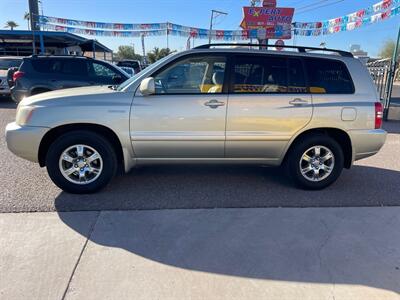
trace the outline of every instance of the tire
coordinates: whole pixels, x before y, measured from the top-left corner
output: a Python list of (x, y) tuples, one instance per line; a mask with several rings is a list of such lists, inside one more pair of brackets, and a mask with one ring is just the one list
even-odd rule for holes
[[(332, 138), (326, 135), (318, 134), (311, 136), (307, 136), (298, 142), (295, 143), (288, 153), (286, 161), (286, 170), (289, 176), (298, 187), (309, 190), (321, 190), (333, 184), (339, 178), (344, 166), (344, 156), (343, 151), (339, 144)], [(320, 155), (315, 155), (318, 147), (320, 148)], [(329, 157), (328, 153), (332, 154), (332, 158), (322, 161)], [(306, 152), (308, 156), (302, 157)], [(314, 175), (316, 171), (319, 175)], [(306, 171), (311, 168), (311, 170), (307, 172)]]
[[(65, 192), (76, 194), (84, 194), (97, 192), (106, 186), (116, 174), (118, 161), (114, 149), (108, 140), (101, 135), (93, 132), (82, 130), (77, 130), (66, 133), (57, 138), (49, 147), (46, 157), (46, 165), (49, 176), (54, 183)], [(67, 173), (75, 167), (75, 172), (69, 175)], [(82, 156), (78, 156), (79, 147), (81, 150)], [(97, 155), (95, 160), (93, 154)], [(74, 162), (70, 162), (72, 157)], [(81, 178), (81, 174), (86, 176)]]

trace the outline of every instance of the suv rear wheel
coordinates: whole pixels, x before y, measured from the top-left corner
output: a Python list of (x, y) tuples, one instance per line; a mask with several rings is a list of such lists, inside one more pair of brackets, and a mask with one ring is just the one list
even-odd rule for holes
[(48, 173), (50, 177), (55, 184), (66, 192), (80, 194), (96, 192), (106, 186), (116, 174), (117, 166), (117, 160), (115, 152), (109, 141), (102, 136), (92, 132), (86, 131), (73, 131), (60, 136), (56, 141), (51, 144), (46, 157), (46, 164)]
[(344, 161), (343, 151), (339, 144), (331, 137), (323, 135), (318, 135), (314, 136), (309, 136), (294, 145), (290, 152), (288, 153), (287, 166), (287, 170), (290, 176), (298, 186), (305, 189), (316, 190), (322, 189), (334, 183), (340, 175), (343, 169)]

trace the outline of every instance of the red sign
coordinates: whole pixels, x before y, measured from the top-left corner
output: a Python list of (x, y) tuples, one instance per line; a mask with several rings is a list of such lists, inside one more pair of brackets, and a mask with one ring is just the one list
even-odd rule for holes
[(263, 7), (243, 7), (244, 14), (244, 18), (240, 26), (246, 30), (259, 29), (263, 29), (265, 33), (262, 38), (265, 39), (291, 39), (291, 25), (293, 17), (294, 12), (294, 8), (281, 8), (277, 7), (273, 8)]
[(277, 5), (277, 1), (275, 0), (263, 0), (263, 7), (276, 7)]
[(244, 18), (240, 26), (245, 29), (259, 29), (268, 27), (272, 27), (278, 25), (291, 25), (293, 17), (294, 12), (294, 8), (278, 8), (256, 7), (244, 7)]
[(276, 50), (281, 51), (284, 49), (285, 44), (283, 40), (281, 39), (280, 39), (276, 41), (275, 46)]

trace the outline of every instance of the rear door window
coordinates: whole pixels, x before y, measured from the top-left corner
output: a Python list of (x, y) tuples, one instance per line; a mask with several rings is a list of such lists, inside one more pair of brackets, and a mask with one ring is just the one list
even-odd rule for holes
[(80, 59), (65, 59), (62, 64), (61, 73), (67, 75), (79, 77), (83, 77), (87, 76), (88, 72), (88, 66), (86, 60)]
[(289, 58), (288, 63), (288, 93), (308, 93), (308, 90), (306, 81), (305, 74), (302, 61), (299, 59), (293, 58)]
[(329, 59), (310, 58), (306, 58), (305, 60), (309, 84), (309, 88), (311, 93), (332, 94), (354, 94), (354, 86), (349, 72), (347, 68), (343, 62), (335, 60)]
[(233, 68), (232, 93), (288, 93), (287, 63), (286, 58), (282, 57), (264, 56), (237, 56)]

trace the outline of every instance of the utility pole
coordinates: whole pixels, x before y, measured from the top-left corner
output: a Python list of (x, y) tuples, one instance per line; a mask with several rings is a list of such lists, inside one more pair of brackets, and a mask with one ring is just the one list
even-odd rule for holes
[(145, 47), (145, 41), (144, 39), (145, 35), (143, 32), (141, 35), (142, 48), (143, 54), (143, 61), (145, 65), (146, 67), (147, 65), (147, 61)]
[(38, 31), (40, 30), (40, 26), (38, 21), (39, 17), (39, 7), (38, 0), (28, 0), (29, 2), (29, 9), (30, 17), (31, 29), (34, 31)]
[[(212, 10), (211, 14), (210, 25), (209, 40), (209, 44), (211, 44), (212, 35), (213, 25), (214, 19), (222, 15), (227, 15), (229, 14), (221, 11), (213, 10)], [(215, 17), (214, 15), (215, 13)]]

